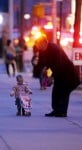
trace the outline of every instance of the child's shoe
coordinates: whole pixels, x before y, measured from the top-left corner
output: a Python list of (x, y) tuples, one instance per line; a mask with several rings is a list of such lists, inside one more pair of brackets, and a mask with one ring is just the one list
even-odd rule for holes
[(18, 108), (18, 112), (16, 114), (17, 116), (21, 116), (21, 108)]
[(23, 107), (22, 110), (22, 116), (25, 116), (25, 111)]
[(21, 116), (21, 112), (17, 112), (16, 114), (17, 116)]

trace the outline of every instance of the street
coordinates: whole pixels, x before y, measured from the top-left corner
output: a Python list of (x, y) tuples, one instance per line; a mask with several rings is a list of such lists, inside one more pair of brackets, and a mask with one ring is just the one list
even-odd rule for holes
[(0, 150), (51, 150), (82, 150), (82, 89), (78, 89), (72, 92), (70, 96), (70, 100), (68, 112), (68, 117), (66, 118), (45, 117), (44, 114), (49, 112), (50, 110), (51, 112), (51, 91), (52, 87), (49, 87), (45, 90), (40, 90), (39, 82), (38, 79), (35, 79), (31, 77), (28, 73), (23, 73), (23, 76), (26, 82), (28, 82), (31, 89), (33, 93), (31, 96), (32, 102), (32, 115), (31, 117), (21, 116), (16, 116), (16, 108), (15, 101), (14, 97), (10, 97), (10, 92), (14, 84), (15, 85), (16, 84), (15, 77), (13, 77), (9, 78), (5, 73), (0, 73)]

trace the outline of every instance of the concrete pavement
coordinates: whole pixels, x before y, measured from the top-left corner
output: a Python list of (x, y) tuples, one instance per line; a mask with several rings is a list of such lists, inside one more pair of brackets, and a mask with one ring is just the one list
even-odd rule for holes
[(1, 72), (0, 77), (0, 150), (51, 150), (73, 150), (71, 149), (78, 150), (82, 150), (82, 90), (78, 89), (71, 93), (70, 98), (70, 100), (68, 112), (68, 117), (66, 118), (54, 118), (56, 117), (49, 118), (44, 116), (44, 114), (50, 111), (51, 111), (51, 87), (48, 87), (46, 90), (42, 91), (40, 90), (39, 85), (38, 79), (34, 79), (26, 73), (23, 74), (25, 81), (28, 81), (33, 93), (31, 96), (32, 100), (32, 116), (28, 118), (29, 117), (21, 117), (23, 116), (17, 117), (16, 114), (16, 107), (14, 104), (14, 98), (10, 97), (9, 93), (10, 93), (12, 87), (15, 83), (15, 78), (13, 77), (9, 78), (5, 73), (3, 75)]

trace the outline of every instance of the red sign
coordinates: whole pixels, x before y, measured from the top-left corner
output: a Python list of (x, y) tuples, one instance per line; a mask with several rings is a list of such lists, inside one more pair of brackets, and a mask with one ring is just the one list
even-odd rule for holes
[(74, 48), (73, 51), (73, 63), (76, 65), (82, 65), (82, 49), (80, 48)]

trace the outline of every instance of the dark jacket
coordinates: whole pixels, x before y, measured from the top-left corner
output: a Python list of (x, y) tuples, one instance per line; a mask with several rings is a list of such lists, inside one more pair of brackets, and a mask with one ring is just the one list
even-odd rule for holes
[(76, 88), (80, 83), (79, 75), (77, 71), (76, 72), (76, 67), (74, 65), (69, 59), (62, 48), (61, 48), (55, 44), (51, 43), (49, 43), (47, 48), (46, 51), (40, 51), (39, 58), (39, 64), (40, 68), (43, 68), (45, 66), (50, 67), (52, 69), (54, 78), (54, 83), (57, 88), (58, 86), (58, 89), (63, 91), (70, 92)]

